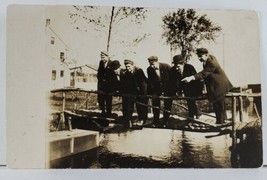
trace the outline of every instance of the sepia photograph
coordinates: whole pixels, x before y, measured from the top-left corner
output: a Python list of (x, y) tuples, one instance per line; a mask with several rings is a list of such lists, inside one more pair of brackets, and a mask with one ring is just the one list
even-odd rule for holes
[[(210, 10), (186, 8), (174, 8), (60, 5), (54, 6), (26, 6), (14, 5), (9, 7), (7, 17), (7, 142), (8, 151), (7, 156), (8, 167), (23, 168), (31, 167), (52, 169), (56, 168), (89, 169), (160, 168), (260, 168), (263, 164), (261, 85), (259, 18), (257, 12), (245, 10)], [(17, 146), (17, 137), (25, 137), (38, 130), (41, 125), (40, 137), (30, 137), (38, 142), (41, 151), (36, 152), (33, 143), (21, 141), (21, 146), (29, 146), (27, 153), (21, 152)], [(27, 92), (24, 98), (32, 107), (24, 105), (16, 100), (18, 86)], [(38, 158), (26, 164), (19, 160), (21, 156), (30, 157), (32, 152), (38, 154)], [(25, 125), (29, 131), (20, 131), (19, 123)], [(24, 123), (21, 114), (27, 114), (29, 123)], [(27, 79), (27, 83), (22, 83), (19, 79)], [(18, 113), (14, 113), (14, 107), (18, 107)], [(34, 42), (27, 46), (26, 42)]]

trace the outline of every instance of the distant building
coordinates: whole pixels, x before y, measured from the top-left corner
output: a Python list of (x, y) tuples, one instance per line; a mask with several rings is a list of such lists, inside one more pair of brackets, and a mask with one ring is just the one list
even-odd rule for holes
[(86, 65), (78, 67), (70, 68), (72, 72), (71, 73), (71, 85), (74, 87), (76, 87), (88, 90), (96, 90), (97, 88), (97, 66), (95, 65)]
[(51, 79), (51, 84), (50, 84), (52, 89), (62, 88), (66, 87), (70, 87), (71, 86), (70, 83), (71, 76), (70, 75), (70, 71), (67, 64), (63, 62), (54, 62), (54, 60), (50, 67), (51, 71), (51, 75), (50, 73)]
[(50, 19), (46, 19), (46, 29), (47, 41), (46, 46), (47, 44), (46, 50), (47, 56), (49, 60), (50, 69), (50, 73), (49, 75), (51, 80), (50, 87), (52, 89), (62, 88), (71, 86), (70, 82), (71, 76), (70, 72), (69, 67), (70, 64), (74, 64), (76, 62), (71, 62), (70, 57), (72, 57), (71, 52), (66, 44), (60, 38), (56, 32), (55, 34), (55, 32), (51, 26), (51, 22), (52, 23)]
[(50, 73), (49, 75), (51, 80), (50, 87), (52, 89), (64, 88), (69, 87), (74, 87), (81, 88), (89, 90), (97, 90), (97, 65), (85, 65), (77, 67), (77, 57), (75, 57), (75, 54), (68, 46), (59, 36), (59, 34), (55, 32), (51, 25), (52, 21), (50, 19), (46, 19), (47, 48), (47, 56), (49, 60), (50, 68)]

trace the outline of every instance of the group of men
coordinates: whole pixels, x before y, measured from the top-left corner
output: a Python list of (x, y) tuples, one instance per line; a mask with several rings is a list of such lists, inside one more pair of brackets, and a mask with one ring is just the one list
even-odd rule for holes
[[(152, 95), (153, 119), (153, 124), (156, 126), (161, 127), (166, 125), (168, 121), (172, 107), (172, 98), (168, 98), (169, 97), (185, 95), (183, 96), (187, 97), (188, 115), (191, 118), (198, 118), (201, 114), (193, 97), (197, 97), (202, 96), (203, 82), (206, 84), (207, 94), (208, 99), (213, 105), (213, 109), (216, 115), (216, 124), (222, 124), (227, 119), (224, 98), (226, 94), (232, 87), (231, 83), (214, 56), (209, 54), (208, 50), (205, 48), (199, 48), (196, 53), (199, 59), (203, 64), (203, 70), (198, 73), (192, 65), (186, 63), (184, 55), (175, 55), (173, 58), (173, 64), (172, 68), (169, 64), (158, 62), (158, 56), (150, 56), (148, 59), (149, 66), (147, 69), (147, 77), (142, 69), (136, 66), (133, 61), (128, 59), (124, 60), (125, 69), (122, 69), (119, 61), (115, 60), (111, 61), (107, 52), (102, 51), (100, 55), (101, 59), (99, 65), (97, 77), (98, 79), (98, 103), (103, 116), (107, 117), (111, 117), (112, 101), (112, 93), (116, 92), (122, 94), (122, 108), (123, 118), (126, 124), (130, 125), (132, 121), (132, 116), (135, 104), (140, 124), (147, 122), (148, 108), (148, 99), (145, 95)], [(161, 102), (159, 96), (168, 97), (164, 99), (163, 117), (160, 121)]]

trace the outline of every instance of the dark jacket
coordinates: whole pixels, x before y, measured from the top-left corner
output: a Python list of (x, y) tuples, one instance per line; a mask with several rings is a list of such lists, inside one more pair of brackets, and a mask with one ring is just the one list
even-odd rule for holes
[(101, 91), (107, 92), (111, 92), (111, 79), (113, 71), (112, 72), (111, 65), (112, 61), (110, 60), (107, 61), (107, 63), (106, 67), (104, 67), (104, 63), (103, 60), (100, 60), (98, 70), (97, 76), (98, 82), (98, 90)]
[(229, 91), (233, 86), (232, 85), (225, 73), (220, 66), (216, 59), (213, 55), (210, 55), (208, 59), (203, 67), (203, 70), (200, 72), (194, 75), (194, 76), (196, 80), (203, 79), (205, 80), (207, 91), (207, 93), (209, 101), (214, 102), (215, 102), (223, 98)]
[(121, 69), (119, 75), (119, 77), (117, 77), (117, 76), (114, 72), (114, 71), (112, 72), (111, 79), (111, 92), (113, 92), (122, 93), (123, 89), (123, 81), (125, 80), (123, 80), (125, 72), (125, 70), (123, 69)]
[(171, 69), (170, 65), (163, 63), (159, 63), (160, 78), (159, 79), (157, 75), (155, 69), (150, 66), (147, 68), (148, 80), (148, 93), (151, 94), (156, 94), (160, 95), (163, 93), (167, 96), (171, 94), (171, 91), (170, 86), (171, 88), (170, 79), (170, 69)]
[(133, 73), (131, 73), (127, 71), (124, 74), (122, 84), (122, 89), (123, 93), (128, 94), (133, 94), (146, 95), (147, 93), (147, 79), (142, 69), (134, 66)]
[(195, 69), (192, 65), (188, 64), (184, 64), (183, 74), (180, 74), (176, 68), (176, 66), (173, 66), (171, 69), (171, 82), (172, 86), (171, 87), (175, 96), (176, 92), (180, 93), (183, 92), (186, 97), (197, 97), (202, 96), (203, 84), (201, 81), (202, 80), (197, 80), (189, 82), (190, 83), (181, 82), (182, 79), (190, 76), (196, 74), (196, 70)]

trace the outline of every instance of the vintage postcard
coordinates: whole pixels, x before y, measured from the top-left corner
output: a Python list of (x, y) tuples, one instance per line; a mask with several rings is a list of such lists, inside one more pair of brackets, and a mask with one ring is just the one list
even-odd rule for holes
[(176, 7), (165, 9), (161, 8), (102, 6), (46, 6), (12, 5), (8, 7), (7, 22), (7, 164), (9, 168), (84, 168), (88, 169), (117, 168), (257, 168), (263, 165), (260, 54), (259, 19), (257, 12), (236, 10), (210, 10)]

